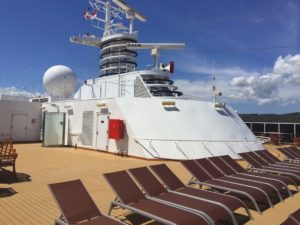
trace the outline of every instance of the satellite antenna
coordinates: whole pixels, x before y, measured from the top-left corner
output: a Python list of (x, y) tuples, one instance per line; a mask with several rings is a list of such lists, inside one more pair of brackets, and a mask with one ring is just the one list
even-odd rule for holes
[(112, 0), (115, 4), (125, 11), (126, 15), (126, 18), (129, 19), (130, 23), (130, 33), (132, 33), (134, 32), (134, 28), (133, 23), (134, 25), (134, 20), (136, 17), (139, 21), (144, 22), (146, 22), (146, 18), (135, 10), (124, 1), (118, 0)]

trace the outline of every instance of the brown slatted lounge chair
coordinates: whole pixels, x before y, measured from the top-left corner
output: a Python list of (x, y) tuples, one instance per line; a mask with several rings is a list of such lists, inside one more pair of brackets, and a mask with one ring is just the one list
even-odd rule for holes
[(289, 147), (286, 147), (291, 150), (293, 152), (298, 156), (299, 159), (300, 157), (300, 149), (294, 145), (293, 145)]
[(253, 219), (251, 214), (247, 206), (241, 200), (236, 197), (206, 190), (201, 190), (186, 186), (165, 164), (161, 164), (155, 165), (150, 166), (151, 170), (157, 175), (162, 182), (168, 189), (169, 192), (192, 197), (198, 199), (206, 199), (224, 205), (232, 211), (234, 211), (240, 208), (244, 208), (250, 219)]
[(266, 184), (257, 183), (249, 180), (240, 180), (236, 178), (232, 177), (225, 177), (225, 175), (217, 168), (206, 158), (201, 158), (203, 159), (199, 159), (195, 160), (199, 165), (201, 167), (207, 171), (212, 175), (214, 179), (228, 183), (243, 186), (252, 188), (256, 189), (260, 191), (265, 195), (270, 206), (271, 207), (273, 207), (273, 202), (272, 204), (271, 197), (275, 195), (276, 195), (276, 191), (273, 187)]
[(293, 146), (289, 146), (291, 147), (285, 147), (285, 149), (286, 149), (292, 154), (296, 157), (295, 158), (300, 160), (300, 151), (298, 150), (299, 149)]
[(286, 148), (277, 148), (277, 150), (278, 150), (283, 154), (286, 156), (286, 161), (288, 161), (298, 163), (300, 162), (300, 159), (292, 152), (288, 149)]
[[(260, 173), (248, 171), (246, 170), (233, 159), (230, 156), (226, 155), (224, 156), (220, 156), (220, 158), (238, 174), (246, 176), (250, 178), (255, 177), (256, 177), (268, 180), (274, 180), (279, 181), (284, 185), (287, 187), (289, 186), (287, 185), (294, 185), (298, 192), (298, 187), (294, 180), (288, 177), (272, 174), (264, 173)], [(286, 189), (290, 192), (290, 196), (292, 193), (288, 190), (290, 189)]]
[(254, 168), (250, 168), (257, 171), (270, 173), (275, 174), (277, 174), (290, 177), (299, 185), (300, 183), (300, 173), (297, 171), (289, 170), (280, 168), (273, 166), (268, 166), (268, 164), (253, 152), (247, 152), (243, 153), (239, 153), (239, 155), (249, 163)]
[(263, 184), (268, 185), (273, 188), (276, 192), (278, 196), (280, 201), (283, 201), (283, 198), (281, 194), (284, 190), (287, 194), (291, 194), (288, 191), (288, 187), (280, 182), (279, 181), (271, 180), (267, 180), (263, 178), (258, 178), (252, 177), (250, 178), (244, 175), (240, 174), (238, 174), (229, 166), (219, 157), (210, 157), (209, 160), (212, 164), (219, 169), (222, 173), (226, 175), (226, 178), (234, 178), (233, 180), (231, 179), (231, 181), (239, 183), (239, 180), (243, 181), (241, 182), (247, 181), (248, 184), (252, 184), (254, 185), (259, 184)]
[[(193, 177), (190, 182), (190, 184), (198, 184), (201, 186), (205, 186), (218, 190), (220, 190), (237, 194), (251, 201), (255, 207), (256, 211), (258, 211), (261, 215), (261, 211), (259, 207), (257, 202), (268, 202), (268, 196), (263, 192), (254, 188), (225, 182), (223, 181), (218, 180), (214, 180), (214, 179), (210, 173), (206, 170), (199, 166), (200, 165), (193, 160), (184, 160), (186, 161), (181, 161), (181, 162), (184, 166), (193, 176)], [(270, 206), (272, 206), (272, 202), (269, 202)]]
[(211, 224), (216, 224), (220, 220), (226, 220), (230, 216), (233, 222), (233, 224), (238, 225), (238, 223), (232, 211), (224, 205), (202, 198), (201, 200), (200, 198), (196, 199), (189, 196), (185, 196), (170, 192), (166, 189), (150, 171), (147, 167), (140, 167), (140, 168), (129, 169), (130, 174), (135, 178), (149, 197), (150, 199), (165, 203), (170, 204), (183, 209), (186, 210), (203, 215)]
[(274, 156), (269, 152), (266, 150), (258, 150), (260, 151), (255, 151), (256, 154), (264, 160), (270, 165), (275, 165), (279, 167), (285, 168), (298, 169), (299, 171), (300, 167), (300, 164), (285, 162), (280, 161), (279, 159)]
[(62, 214), (60, 218), (55, 220), (55, 224), (64, 225), (70, 224), (91, 225), (119, 225), (126, 224), (109, 217), (101, 214), (101, 213), (88, 193), (84, 186), (80, 180), (71, 181), (53, 184), (49, 184), (49, 188), (56, 202), (59, 207)]
[(277, 164), (271, 164), (266, 160), (264, 158), (260, 157), (258, 153), (257, 154), (255, 150), (254, 152), (250, 152), (244, 153), (242, 154), (248, 154), (255, 160), (264, 168), (270, 167), (273, 168), (277, 169), (276, 168), (288, 171), (294, 172), (299, 176), (300, 176), (300, 172), (299, 168), (287, 168), (281, 165)]
[(283, 225), (300, 225), (300, 209), (298, 209), (298, 210), (289, 215), (287, 219), (282, 223), (280, 224)]
[(170, 205), (165, 204), (149, 199), (147, 199), (126, 171), (120, 171), (116, 172), (103, 174), (106, 179), (116, 194), (118, 199), (112, 201), (109, 213), (110, 214), (111, 210), (116, 206), (126, 209), (143, 216), (167, 225), (206, 225), (210, 224), (206, 219), (198, 214), (192, 213), (175, 207)]
[(289, 216), (283, 223), (280, 224), (283, 225), (300, 225), (300, 223), (296, 222), (294, 219)]

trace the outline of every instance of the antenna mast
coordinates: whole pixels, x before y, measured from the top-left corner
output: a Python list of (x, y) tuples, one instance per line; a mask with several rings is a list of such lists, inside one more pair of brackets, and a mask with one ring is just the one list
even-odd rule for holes
[[(93, 27), (103, 31), (102, 37), (98, 37), (95, 35), (88, 34), (81, 36), (74, 36), (70, 38), (70, 41), (74, 43), (100, 48), (100, 70), (101, 72), (100, 76), (106, 76), (125, 73), (135, 71), (137, 64), (136, 59), (137, 55), (136, 51), (127, 49), (127, 44), (132, 43), (137, 43), (138, 37), (137, 32), (135, 32), (133, 24), (135, 19), (137, 19), (142, 22), (146, 22), (146, 18), (131, 7), (122, 0), (99, 0), (89, 0), (90, 8), (84, 12), (84, 18), (90, 21)], [(128, 28), (123, 22), (125, 19), (129, 20), (130, 24)]]

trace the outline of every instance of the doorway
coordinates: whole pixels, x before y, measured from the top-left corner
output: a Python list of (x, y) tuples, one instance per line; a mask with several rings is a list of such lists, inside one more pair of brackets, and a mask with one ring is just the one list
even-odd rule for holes
[(56, 113), (48, 112), (45, 114), (44, 121), (44, 126), (43, 145), (46, 146), (62, 146), (63, 144), (64, 137), (65, 119), (65, 113)]
[(28, 115), (26, 114), (20, 113), (16, 113), (11, 115), (11, 136), (13, 141), (16, 142), (22, 142), (27, 141), (27, 125)]
[(108, 151), (108, 127), (109, 115), (107, 114), (99, 114), (97, 115), (96, 140), (96, 149)]

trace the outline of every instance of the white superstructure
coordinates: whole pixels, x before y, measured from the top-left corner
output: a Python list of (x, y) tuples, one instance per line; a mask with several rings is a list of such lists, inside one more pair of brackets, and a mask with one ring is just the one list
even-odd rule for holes
[[(81, 147), (145, 158), (192, 159), (215, 155), (229, 154), (235, 157), (234, 152), (239, 152), (262, 149), (263, 147), (233, 109), (229, 106), (217, 101), (208, 102), (187, 98), (182, 93), (173, 83), (170, 76), (174, 69), (173, 61), (169, 65), (159, 64), (160, 49), (180, 49), (185, 47), (184, 43), (138, 43), (138, 33), (134, 30), (134, 19), (145, 22), (146, 18), (124, 2), (119, 0), (88, 0), (93, 10), (85, 11), (84, 15), (86, 19), (91, 21), (94, 26), (103, 30), (103, 36), (99, 37), (92, 34), (88, 34), (71, 38), (71, 42), (100, 48), (100, 73), (99, 78), (87, 80), (74, 95), (73, 99), (62, 99), (43, 104), (44, 126), (44, 146), (65, 145)], [(149, 49), (154, 59), (153, 68), (146, 70), (137, 70), (137, 63), (136, 58), (138, 49)], [(129, 20), (129, 28), (122, 23), (124, 19)], [(214, 89), (214, 96), (221, 95)]]

